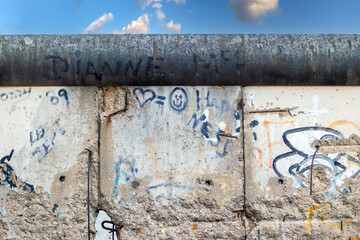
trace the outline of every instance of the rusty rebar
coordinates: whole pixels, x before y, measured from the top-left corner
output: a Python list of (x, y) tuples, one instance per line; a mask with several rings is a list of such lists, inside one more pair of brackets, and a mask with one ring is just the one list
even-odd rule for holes
[(92, 154), (91, 150), (87, 149), (84, 150), (87, 151), (88, 151), (88, 169), (87, 186), (87, 205), (88, 229), (88, 240), (92, 239), (91, 238), (90, 221), (90, 175), (92, 160)]
[[(117, 226), (114, 222), (106, 220), (102, 222), (101, 225), (103, 229), (108, 230), (111, 234), (112, 232), (112, 240), (114, 240), (115, 234), (116, 231), (122, 229), (123, 227), (123, 225), (122, 224), (118, 225)], [(105, 224), (110, 224), (113, 226), (110, 228), (106, 227)]]
[(310, 181), (310, 195), (312, 195), (312, 191), (313, 183), (312, 185), (313, 173), (313, 167), (314, 161), (316, 154), (320, 147), (321, 146), (316, 146), (316, 149), (312, 159), (311, 166)]

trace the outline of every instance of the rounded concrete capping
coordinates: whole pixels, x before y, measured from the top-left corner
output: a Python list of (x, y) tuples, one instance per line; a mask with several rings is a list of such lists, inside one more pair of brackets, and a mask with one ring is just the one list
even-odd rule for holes
[(360, 42), (359, 35), (258, 35), (227, 34), (223, 35), (62, 35), (48, 35), (0, 36), (0, 86), (18, 86), (22, 85), (41, 86), (101, 86), (116, 85), (121, 86), (130, 85), (134, 86), (139, 85), (235, 85), (240, 86), (263, 85), (359, 85), (360, 79)]

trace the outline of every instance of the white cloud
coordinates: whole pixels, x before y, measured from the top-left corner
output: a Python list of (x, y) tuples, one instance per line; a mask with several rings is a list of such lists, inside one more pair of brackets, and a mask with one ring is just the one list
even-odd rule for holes
[(160, 9), (159, 8), (156, 12), (156, 17), (159, 19), (164, 19), (166, 16), (164, 12)]
[(83, 32), (84, 33), (90, 33), (90, 32), (94, 33), (99, 31), (106, 22), (111, 21), (115, 18), (114, 17), (112, 13), (110, 11), (107, 15), (106, 13), (97, 19), (88, 26)]
[(143, 33), (147, 33), (149, 30), (149, 21), (148, 14), (145, 14), (141, 16), (135, 21), (132, 21), (128, 26), (123, 28), (121, 31), (115, 30), (114, 29), (113, 34), (130, 34)]
[(181, 24), (177, 23), (178, 24), (174, 24), (174, 23), (172, 20), (166, 24), (166, 26), (171, 32), (175, 33), (179, 33), (181, 29)]
[(155, 4), (160, 2), (163, 0), (137, 0), (136, 2), (140, 4), (141, 4), (141, 5), (143, 9), (143, 10), (148, 6), (154, 3)]
[[(136, 0), (136, 3), (141, 5), (143, 10), (145, 10), (149, 5), (153, 4), (153, 8), (155, 4), (162, 2), (162, 0)], [(175, 2), (177, 4), (185, 4), (186, 2), (186, 0), (166, 0), (166, 3), (173, 2)]]
[(167, 2), (173, 1), (174, 2), (177, 4), (185, 4), (186, 2), (186, 0), (167, 0)]
[(276, 13), (279, 9), (279, 0), (230, 0), (230, 4), (229, 7), (236, 12), (236, 16), (239, 20), (252, 23), (254, 22), (262, 16), (266, 16), (269, 13)]
[[(149, 17), (155, 16), (158, 20), (158, 25), (159, 23), (162, 27), (166, 27), (172, 32), (176, 33), (180, 32), (181, 28), (181, 24), (179, 23), (176, 24), (172, 21), (169, 22), (165, 24), (164, 20), (166, 17), (166, 15), (163, 9), (164, 5), (170, 2), (172, 2), (176, 4), (185, 4), (187, 0), (135, 0), (137, 5), (138, 3), (142, 8), (144, 11), (147, 7), (151, 6), (150, 13)], [(148, 32), (149, 22), (148, 15), (146, 14), (142, 16), (146, 16), (146, 20), (140, 18), (136, 21), (134, 21), (122, 30), (120, 31), (115, 30), (113, 33), (117, 34), (126, 33), (135, 33), (140, 32), (136, 30), (138, 29), (142, 29), (141, 33), (142, 32)]]
[(164, 6), (160, 3), (154, 3), (152, 7), (155, 8), (160, 9)]
[(157, 9), (156, 12), (156, 17), (161, 20), (165, 18), (166, 16), (162, 9), (163, 5), (160, 3), (155, 3), (151, 6), (156, 9)]

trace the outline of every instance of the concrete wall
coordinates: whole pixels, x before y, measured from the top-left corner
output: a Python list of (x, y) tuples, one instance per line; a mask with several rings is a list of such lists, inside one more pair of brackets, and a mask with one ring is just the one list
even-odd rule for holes
[[(98, 138), (98, 126), (97, 121), (98, 97), (97, 88), (84, 87), (80, 88), (37, 88), (24, 87), (20, 88), (0, 88), (0, 114), (1, 118), (0, 131), (1, 138), (0, 163), (0, 239), (85, 239), (87, 228), (87, 214), (86, 210), (87, 188), (87, 173), (88, 149), (94, 152), (94, 167), (98, 162), (97, 146)], [(97, 183), (97, 179), (94, 174), (92, 181), (94, 188)], [(93, 196), (93, 202), (98, 201)]]
[[(99, 240), (111, 237), (110, 233), (101, 227), (101, 221), (108, 220), (124, 227), (116, 232), (117, 239), (360, 239), (359, 211), (360, 207), (360, 133), (358, 87), (189, 87), (165, 86), (161, 87), (94, 87), (0, 88), (0, 102), (2, 147), (0, 154), (0, 239), (87, 239), (87, 215), (88, 165), (90, 160), (90, 202), (91, 238)], [(312, 181), (311, 176), (311, 161), (314, 161)]]

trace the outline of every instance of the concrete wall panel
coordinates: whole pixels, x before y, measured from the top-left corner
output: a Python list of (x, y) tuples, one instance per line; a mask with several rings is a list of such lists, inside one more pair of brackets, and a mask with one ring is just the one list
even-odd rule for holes
[[(348, 239), (358, 235), (359, 216), (358, 211), (360, 203), (356, 198), (359, 194), (359, 180), (358, 175), (360, 168), (359, 154), (360, 150), (359, 145), (360, 124), (358, 107), (360, 102), (356, 95), (360, 88), (334, 87), (248, 87), (244, 91), (246, 182), (246, 214), (248, 218), (248, 226), (252, 226), (250, 235), (265, 234), (263, 239), (277, 239), (283, 237), (284, 230), (288, 233), (289, 239), (304, 239), (310, 237), (317, 240), (320, 235), (327, 239)], [(269, 226), (268, 221), (275, 222), (276, 230), (267, 231), (265, 226)], [(314, 157), (312, 184), (311, 183), (311, 163)], [(277, 232), (278, 235), (271, 235), (270, 231)], [(313, 189), (310, 195), (311, 184)], [(320, 150), (316, 151), (318, 145)]]
[[(48, 88), (0, 88), (0, 131), (2, 138), (0, 155), (0, 239), (87, 239), (87, 180), (89, 157), (91, 161), (90, 201), (91, 238), (111, 237), (108, 231), (101, 228), (101, 221), (109, 220), (119, 227), (116, 239), (359, 239), (360, 179), (360, 128), (357, 93), (359, 88), (339, 87), (188, 87), (162, 87)], [(311, 179), (311, 163), (314, 159), (313, 175)]]
[(119, 88), (109, 88), (103, 89), (101, 136), (101, 191), (105, 198), (104, 203), (107, 209), (111, 209), (108, 213), (114, 221), (123, 221), (127, 225), (121, 232), (122, 237), (134, 239), (139, 238), (179, 238), (184, 235), (194, 238), (239, 238), (244, 235), (243, 225), (237, 216), (243, 205), (243, 165), (242, 154), (241, 115), (238, 111), (238, 106), (241, 100), (241, 87), (136, 87), (123, 89)]
[[(97, 88), (70, 88), (38, 88), (23, 87), (19, 88), (0, 88), (0, 131), (1, 139), (0, 160), (0, 231), (0, 239), (84, 239), (86, 235), (86, 218), (87, 164), (88, 152), (83, 149), (90, 149), (96, 158), (97, 136)], [(72, 231), (75, 227), (79, 231)]]

